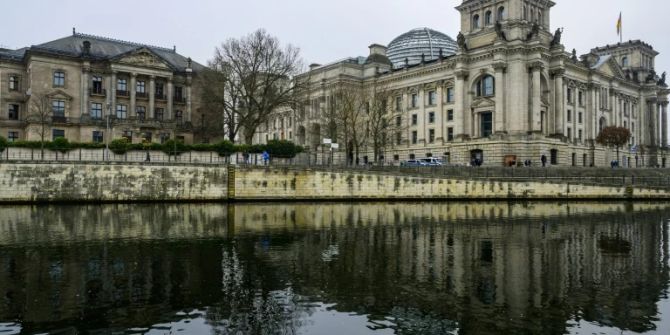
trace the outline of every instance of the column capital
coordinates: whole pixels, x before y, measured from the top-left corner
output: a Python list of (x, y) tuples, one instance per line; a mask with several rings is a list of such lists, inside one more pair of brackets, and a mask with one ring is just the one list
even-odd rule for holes
[(537, 61), (530, 63), (528, 66), (529, 70), (534, 71), (540, 71), (544, 69), (544, 65), (543, 63), (539, 61)]
[(136, 72), (132, 72), (131, 74), (130, 72), (130, 76), (133, 78), (136, 78), (138, 74)]
[(469, 75), (469, 71), (465, 70), (456, 70), (455, 72), (454, 70), (454, 75), (455, 75), (457, 79), (461, 80), (463, 79), (467, 79)]
[(550, 75), (554, 77), (563, 77), (565, 74), (565, 69), (563, 68), (558, 68), (550, 71)]
[(492, 65), (496, 73), (497, 72), (504, 72), (507, 68), (507, 63), (503, 62), (496, 62)]
[(154, 81), (156, 78), (156, 76), (155, 75), (151, 75), (149, 76), (150, 80)]

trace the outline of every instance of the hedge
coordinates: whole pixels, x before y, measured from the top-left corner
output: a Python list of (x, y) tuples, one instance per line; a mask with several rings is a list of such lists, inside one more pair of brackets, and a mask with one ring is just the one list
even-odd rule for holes
[[(229, 156), (235, 153), (259, 153), (268, 152), (271, 157), (288, 158), (292, 158), (305, 150), (301, 147), (289, 141), (279, 140), (271, 140), (265, 145), (247, 145), (243, 144), (237, 145), (229, 141), (223, 141), (213, 144), (201, 144), (187, 145), (180, 141), (168, 140), (164, 144), (152, 143), (128, 143), (126, 138), (112, 140), (109, 145), (109, 149), (116, 154), (124, 154), (128, 151), (133, 150), (149, 150), (162, 151), (170, 155), (178, 155), (184, 152), (191, 151), (212, 151), (216, 152), (221, 156)], [(51, 142), (44, 142), (44, 148), (55, 151), (59, 151), (63, 153), (77, 149), (98, 149), (105, 148), (105, 143), (84, 143), (70, 142), (64, 138), (58, 138)], [(21, 141), (9, 142), (0, 136), (0, 152), (9, 147), (39, 149), (43, 147), (41, 141)]]

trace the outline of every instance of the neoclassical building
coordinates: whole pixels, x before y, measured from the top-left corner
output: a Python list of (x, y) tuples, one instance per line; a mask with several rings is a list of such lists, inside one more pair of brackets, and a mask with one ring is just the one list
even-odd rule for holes
[(125, 137), (135, 143), (145, 141), (162, 142), (170, 138), (178, 138), (190, 144), (193, 140), (193, 114), (199, 109), (199, 98), (194, 83), (194, 77), (203, 67), (176, 52), (176, 48), (165, 48), (78, 33), (73, 29), (72, 35), (53, 41), (16, 50), (0, 49), (0, 135), (12, 141), (21, 140), (39, 140), (42, 135), (42, 126), (46, 125), (46, 140), (62, 137), (78, 142), (102, 142), (117, 138)]
[[(465, 0), (456, 8), (461, 14), (461, 30), (456, 41), (444, 34), (428, 28), (416, 29), (401, 35), (386, 46), (372, 44), (369, 57), (355, 57), (324, 65), (314, 64), (301, 78), (312, 83), (300, 110), (280, 113), (259, 132), (257, 141), (275, 138), (292, 139), (307, 147), (317, 161), (325, 150), (322, 139), (330, 137), (326, 116), (329, 103), (337, 87), (345, 84), (365, 91), (378, 86), (388, 90), (394, 95), (388, 100), (389, 114), (402, 116), (388, 143), (378, 155), (387, 163), (396, 163), (413, 158), (440, 157), (453, 164), (466, 164), (476, 157), (486, 165), (499, 165), (528, 159), (538, 164), (543, 154), (551, 164), (569, 166), (604, 166), (616, 157), (613, 149), (600, 146), (594, 141), (602, 128), (613, 125), (627, 128), (633, 133), (629, 145), (621, 150), (622, 165), (631, 167), (666, 166), (668, 89), (663, 76), (656, 75), (654, 64), (658, 52), (651, 46), (638, 40), (594, 48), (580, 57), (561, 40), (562, 30), (551, 29), (551, 8), (556, 4), (549, 0)], [(371, 161), (373, 156), (368, 140), (360, 160)], [(353, 153), (340, 150), (336, 157), (351, 157)]]

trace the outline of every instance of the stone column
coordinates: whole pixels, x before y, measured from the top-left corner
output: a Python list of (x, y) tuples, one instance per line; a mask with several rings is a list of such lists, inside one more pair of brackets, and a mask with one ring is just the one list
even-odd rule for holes
[(81, 112), (81, 116), (85, 115), (89, 115), (89, 109), (90, 111), (89, 102), (89, 97), (90, 93), (89, 91), (89, 87), (90, 77), (89, 79), (90, 68), (85, 66), (83, 69), (82, 76), (83, 80), (82, 87), (83, 92)]
[(129, 90), (130, 96), (130, 110), (128, 111), (128, 115), (130, 115), (137, 116), (136, 111), (136, 81), (137, 73), (131, 73), (130, 84)]
[(190, 71), (188, 71), (192, 69), (188, 68), (187, 71), (186, 92), (186, 111), (184, 116), (184, 120), (187, 122), (191, 122), (192, 120), (192, 76)]
[(668, 144), (668, 125), (667, 110), (668, 102), (666, 101), (661, 103), (661, 109), (662, 107), (661, 116), (661, 123), (660, 123), (662, 128), (661, 131), (662, 136), (661, 147), (666, 147)]
[(467, 122), (470, 117), (470, 111), (465, 109), (465, 102), (467, 89), (466, 88), (467, 71), (463, 70), (455, 71), (456, 81), (454, 89), (455, 91), (454, 126), (454, 130), (455, 138), (460, 138), (462, 139), (468, 137), (469, 133), (466, 127), (469, 122)]
[(661, 142), (661, 136), (660, 125), (661, 127), (660, 116), (661, 104), (660, 102), (655, 105), (654, 114), (654, 132), (656, 140), (654, 143), (657, 146), (659, 146)]
[(115, 115), (116, 107), (116, 97), (117, 71), (113, 71), (112, 73), (111, 80), (111, 84), (109, 88), (110, 96), (111, 96), (110, 100), (111, 110), (111, 115)]
[(156, 95), (155, 88), (155, 76), (151, 75), (153, 76), (150, 76), (149, 87), (149, 105), (148, 110), (149, 108), (148, 114), (152, 120), (153, 119), (155, 118), (155, 93)]
[(556, 134), (564, 134), (564, 107), (565, 103), (564, 90), (564, 77), (565, 69), (559, 69), (554, 71), (555, 80), (555, 84), (556, 94), (555, 98), (554, 119), (553, 117), (554, 123), (553, 132)]
[(505, 77), (506, 64), (501, 62), (493, 64), (495, 72), (495, 105), (494, 122), (493, 133), (500, 133), (506, 131), (505, 99), (506, 92)]
[[(446, 120), (445, 113), (446, 113), (443, 109), (443, 103), (445, 100), (443, 95), (445, 90), (442, 82), (439, 82), (436, 91), (436, 97), (437, 95), (436, 107), (437, 109), (435, 115), (435, 143), (441, 142), (443, 145), (446, 141), (446, 136), (444, 133), (445, 129), (444, 125)], [(395, 122), (393, 119), (389, 122)]]
[(536, 62), (531, 65), (532, 79), (532, 95), (531, 118), (529, 128), (532, 132), (540, 132), (541, 130), (541, 73), (543, 66), (541, 62)]
[(173, 85), (172, 78), (168, 78), (167, 81), (167, 118), (171, 120), (174, 120), (173, 107)]

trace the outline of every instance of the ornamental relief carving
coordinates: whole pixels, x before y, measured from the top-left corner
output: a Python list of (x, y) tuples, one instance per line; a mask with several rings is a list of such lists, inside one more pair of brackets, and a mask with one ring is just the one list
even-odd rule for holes
[(128, 56), (121, 59), (120, 62), (132, 65), (146, 67), (157, 67), (167, 69), (168, 67), (163, 61), (151, 54), (147, 52), (140, 52), (142, 53), (133, 54)]

